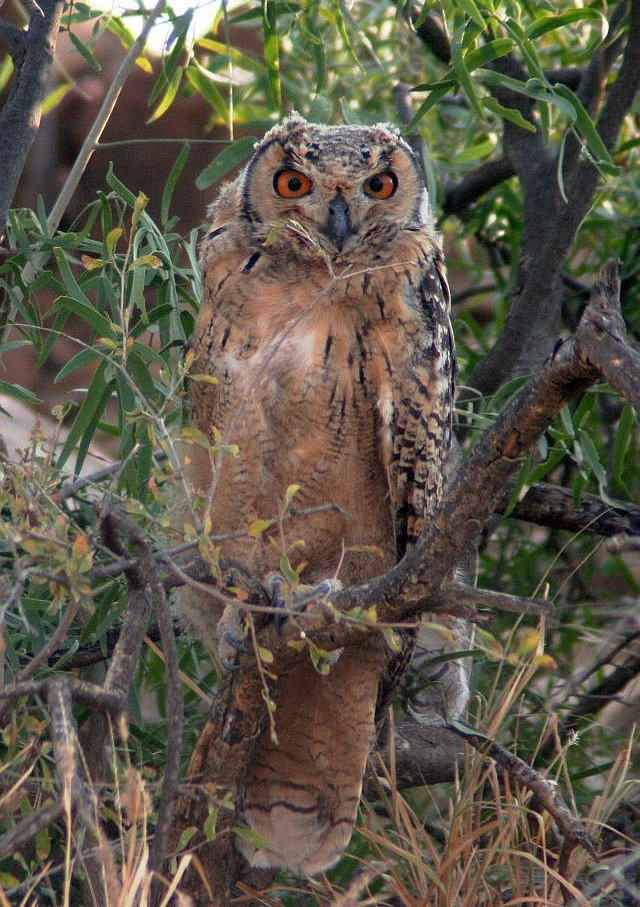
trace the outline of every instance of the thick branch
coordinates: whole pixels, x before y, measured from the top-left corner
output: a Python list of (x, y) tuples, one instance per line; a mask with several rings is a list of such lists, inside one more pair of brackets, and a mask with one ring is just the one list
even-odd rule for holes
[(11, 57), (15, 66), (20, 66), (24, 55), (26, 47), (26, 41), (25, 34), (9, 22), (0, 19), (0, 48), (6, 51)]
[(7, 212), (12, 201), (26, 158), (39, 126), (41, 107), (53, 58), (54, 49), (65, 0), (43, 0), (42, 12), (32, 11), (27, 34), (19, 39), (5, 28), (4, 33), (13, 45), (15, 69), (9, 94), (0, 113), (0, 237), (4, 232)]
[(485, 162), (469, 173), (457, 184), (447, 187), (442, 207), (443, 213), (447, 215), (454, 214), (462, 215), (470, 205), (494, 187), (515, 174), (515, 168), (510, 158), (504, 154), (496, 158)]
[[(631, 0), (630, 5), (629, 33), (622, 63), (616, 79), (608, 93), (596, 126), (605, 144), (609, 148), (613, 147), (625, 117), (630, 109), (640, 85), (640, 3), (636, 0)], [(620, 6), (626, 7), (627, 3)]]

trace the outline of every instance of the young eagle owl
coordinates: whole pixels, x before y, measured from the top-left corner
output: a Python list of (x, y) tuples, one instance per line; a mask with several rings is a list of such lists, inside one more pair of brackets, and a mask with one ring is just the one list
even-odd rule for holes
[[(260, 519), (277, 517), (289, 485), (297, 484), (296, 514), (283, 521), (284, 539), (276, 526), (256, 539), (247, 534), (222, 543), (221, 551), (264, 579), (278, 569), (283, 548), (305, 584), (336, 577), (348, 586), (384, 572), (401, 558), (439, 504), (451, 430), (454, 360), (447, 284), (441, 248), (429, 220), (420, 168), (411, 150), (392, 127), (330, 126), (311, 124), (295, 114), (265, 134), (243, 173), (223, 191), (211, 209), (211, 227), (200, 252), (206, 287), (192, 342), (196, 357), (192, 372), (215, 377), (216, 382), (194, 381), (189, 389), (193, 424), (213, 441), (214, 453), (194, 444), (189, 453), (189, 478), (207, 506), (215, 534), (233, 533)], [(258, 743), (246, 781), (242, 807), (247, 822), (264, 840), (264, 848), (243, 850), (253, 866), (284, 866), (301, 873), (315, 873), (333, 864), (347, 846), (354, 824), (367, 756), (374, 734), (374, 714), (380, 683), (390, 656), (380, 635), (363, 633), (359, 643), (340, 652), (327, 677), (317, 674), (310, 662), (280, 677), (275, 688), (277, 745), (266, 732)], [(450, 661), (419, 706), (426, 722), (461, 713), (466, 701), (465, 671)], [(185, 589), (179, 602), (190, 623), (213, 650), (219, 645), (222, 610), (213, 598)], [(439, 627), (423, 630), (420, 642), (431, 653), (461, 646), (458, 621), (438, 617)]]

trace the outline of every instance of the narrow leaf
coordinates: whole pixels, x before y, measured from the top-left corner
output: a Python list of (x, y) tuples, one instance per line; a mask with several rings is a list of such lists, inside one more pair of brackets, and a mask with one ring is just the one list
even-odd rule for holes
[(30, 405), (37, 405), (42, 402), (40, 398), (36, 396), (33, 392), (25, 388), (20, 385), (0, 380), (0, 393), (12, 397), (17, 400), (21, 401)]
[(252, 136), (245, 136), (232, 143), (219, 154), (214, 159), (196, 179), (196, 186), (202, 190), (207, 188), (212, 184), (220, 179), (240, 163), (246, 159), (253, 149), (257, 139)]
[(102, 68), (101, 64), (91, 52), (86, 44), (85, 44), (75, 35), (73, 31), (68, 31), (68, 34), (75, 48), (80, 54), (91, 68), (96, 72), (100, 72)]
[(487, 27), (487, 23), (474, 0), (456, 0), (457, 5), (476, 23), (480, 29), (484, 31)]
[(167, 84), (164, 94), (156, 107), (146, 122), (147, 125), (157, 120), (168, 110), (176, 96), (182, 80), (184, 71), (182, 68), (178, 68), (172, 74)]
[(494, 114), (504, 120), (508, 120), (523, 129), (532, 133), (536, 133), (536, 126), (525, 119), (516, 108), (507, 107), (501, 104), (493, 97), (483, 97), (482, 102), (483, 106)]
[(538, 18), (525, 29), (525, 33), (529, 39), (534, 39), (553, 30), (563, 27), (568, 24), (583, 20), (599, 20), (602, 38), (606, 34), (607, 26), (606, 17), (598, 10), (591, 7), (584, 8), (573, 8), (557, 14), (545, 14)]
[(95, 330), (99, 336), (111, 337), (114, 333), (114, 326), (112, 322), (98, 311), (89, 302), (69, 296), (62, 296), (56, 299), (52, 308), (55, 311), (62, 309), (78, 316)]

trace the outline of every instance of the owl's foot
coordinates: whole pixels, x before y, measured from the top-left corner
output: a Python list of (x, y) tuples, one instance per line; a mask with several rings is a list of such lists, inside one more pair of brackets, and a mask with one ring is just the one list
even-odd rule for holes
[(244, 627), (239, 608), (233, 605), (227, 605), (217, 625), (218, 651), (218, 657), (223, 668), (228, 671), (234, 671), (240, 668), (236, 661), (236, 655), (241, 654), (250, 654), (251, 650), (244, 641)]
[(294, 588), (287, 599), (282, 595), (282, 589), (286, 585), (286, 581), (280, 573), (274, 573), (267, 578), (265, 586), (270, 597), (270, 605), (279, 610), (273, 616), (273, 620), (279, 632), (288, 616), (284, 609), (292, 609), (296, 611), (304, 611), (307, 605), (315, 601), (321, 600), (343, 588), (342, 583), (336, 579), (326, 579), (317, 585), (301, 584)]
[[(279, 633), (291, 609), (302, 613), (312, 603), (325, 598), (341, 589), (343, 584), (337, 579), (327, 579), (317, 585), (297, 585), (285, 599), (282, 591), (287, 582), (281, 574), (272, 574), (266, 579), (265, 588), (269, 596), (270, 606), (276, 609), (272, 618)], [(228, 671), (234, 671), (239, 669), (236, 659), (238, 654), (250, 654), (252, 650), (245, 644), (244, 623), (240, 608), (235, 605), (227, 605), (217, 625), (218, 657), (223, 668)]]

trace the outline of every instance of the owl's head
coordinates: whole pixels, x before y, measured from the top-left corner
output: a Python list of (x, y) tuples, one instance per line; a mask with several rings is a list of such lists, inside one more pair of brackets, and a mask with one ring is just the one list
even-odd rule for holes
[(330, 126), (313, 124), (294, 114), (266, 133), (241, 177), (243, 214), (255, 238), (263, 241), (268, 237), (281, 248), (284, 242), (294, 243), (299, 251), (319, 249), (332, 258), (346, 260), (365, 245), (370, 249), (386, 245), (399, 230), (424, 222), (426, 215), (426, 196), (418, 163), (410, 148), (391, 126)]

